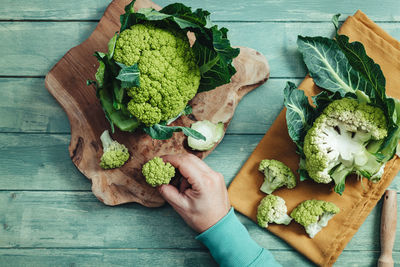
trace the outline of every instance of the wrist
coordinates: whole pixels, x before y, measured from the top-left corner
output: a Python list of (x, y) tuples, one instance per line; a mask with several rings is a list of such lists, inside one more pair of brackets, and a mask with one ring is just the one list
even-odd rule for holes
[(247, 266), (259, 256), (262, 251), (262, 248), (252, 240), (248, 233), (246, 228), (239, 221), (234, 212), (233, 208), (231, 208), (226, 216), (225, 216), (214, 225), (204, 232), (198, 235), (195, 239), (202, 242), (210, 251), (212, 255), (219, 265), (224, 266)]
[[(230, 205), (226, 210), (223, 211), (218, 213), (219, 214), (214, 214), (210, 216), (206, 216), (206, 220), (202, 223), (198, 225), (197, 230), (198, 233), (202, 233), (206, 231), (218, 223), (224, 218), (227, 216), (231, 209)], [(203, 218), (204, 218), (204, 216), (200, 216)]]

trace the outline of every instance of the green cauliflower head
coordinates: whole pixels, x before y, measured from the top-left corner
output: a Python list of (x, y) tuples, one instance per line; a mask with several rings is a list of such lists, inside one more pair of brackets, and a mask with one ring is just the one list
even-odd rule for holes
[(294, 188), (296, 185), (296, 180), (295, 176), (289, 167), (283, 163), (277, 160), (269, 159), (265, 159), (260, 162), (259, 167), (259, 171), (264, 173), (265, 177), (264, 182), (261, 187), (260, 190), (265, 193), (270, 194), (277, 189), (283, 186), (285, 186), (290, 189)]
[(287, 214), (287, 208), (284, 199), (278, 196), (272, 195), (268, 195), (262, 199), (258, 207), (257, 212), (257, 221), (259, 225), (264, 228), (268, 227), (268, 224), (271, 223), (283, 224), (288, 225), (292, 220)]
[(125, 163), (129, 158), (129, 154), (128, 150), (125, 145), (121, 144), (116, 141), (112, 140), (109, 134), (108, 129), (101, 134), (100, 138), (102, 142), (103, 150), (103, 154), (100, 160), (100, 166), (104, 169), (111, 169), (120, 167), (125, 164)]
[(153, 187), (159, 186), (163, 184), (169, 184), (170, 180), (175, 176), (175, 169), (169, 162), (165, 163), (164, 162), (162, 158), (158, 157), (154, 157), (154, 158), (145, 163), (142, 168), (142, 174), (143, 174), (145, 178), (147, 183)]
[(336, 214), (341, 210), (333, 203), (321, 200), (311, 199), (313, 200), (307, 200), (301, 203), (291, 212), (290, 216), (298, 223), (302, 225), (305, 229), (308, 235), (312, 238), (324, 227), (326, 227), (329, 220)]
[[(339, 100), (335, 100), (325, 108), (321, 114), (314, 122), (312, 127), (307, 133), (304, 141), (305, 167), (310, 177), (318, 183), (330, 183), (333, 179), (338, 187), (344, 187), (344, 181), (347, 175), (351, 173), (357, 173), (366, 177), (372, 180), (379, 180), (382, 174), (384, 165), (368, 150), (368, 145), (387, 136), (387, 123), (383, 110), (365, 103), (359, 103), (356, 99), (344, 98)], [(337, 190), (340, 192), (344, 190)]]
[(128, 96), (131, 98), (128, 104), (128, 109), (130, 113), (148, 127), (162, 121), (166, 121), (177, 116), (186, 106), (188, 102), (196, 95), (200, 82), (200, 71), (186, 34), (183, 32), (174, 28), (166, 28), (158, 27), (153, 23), (148, 22), (141, 24), (136, 24), (122, 32), (117, 39), (113, 57), (115, 61), (125, 64), (127, 67), (137, 63), (140, 73), (140, 87), (128, 88)]

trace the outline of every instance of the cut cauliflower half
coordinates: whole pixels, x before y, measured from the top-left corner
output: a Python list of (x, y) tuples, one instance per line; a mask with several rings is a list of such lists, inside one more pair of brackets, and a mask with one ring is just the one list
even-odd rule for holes
[(129, 28), (121, 32), (117, 40), (113, 57), (115, 61), (122, 63), (127, 66), (137, 63), (140, 73), (140, 87), (134, 87), (127, 90), (127, 95), (131, 98), (128, 105), (128, 111), (146, 126), (150, 126), (175, 117), (185, 108), (188, 102), (196, 95), (200, 82), (200, 70), (197, 64), (195, 56), (190, 46), (189, 41), (186, 35), (183, 31), (174, 28), (158, 27), (156, 23), (148, 22), (141, 24), (136, 24)]
[[(335, 100), (325, 108), (320, 116), (315, 120), (311, 129), (307, 132), (304, 142), (305, 166), (310, 177), (318, 183), (330, 183), (333, 179), (337, 187), (344, 187), (344, 183), (346, 176), (352, 173), (356, 173), (364, 176), (372, 180), (379, 180), (383, 169), (383, 165), (375, 155), (368, 150), (368, 145), (387, 137), (387, 123), (383, 110), (365, 103), (359, 103), (356, 99), (344, 98), (339, 100)], [(337, 190), (340, 192), (344, 190)]]
[(277, 196), (271, 194), (265, 197), (261, 200), (257, 210), (257, 219), (258, 225), (264, 228), (268, 227), (269, 222), (270, 223), (283, 224), (288, 225), (292, 220), (287, 214), (287, 208), (284, 201), (281, 197)]
[(305, 229), (310, 238), (314, 238), (317, 233), (327, 226), (329, 220), (336, 214), (341, 210), (333, 203), (321, 200), (311, 199), (313, 200), (307, 200), (301, 203), (291, 212), (290, 216), (298, 223), (302, 225)]

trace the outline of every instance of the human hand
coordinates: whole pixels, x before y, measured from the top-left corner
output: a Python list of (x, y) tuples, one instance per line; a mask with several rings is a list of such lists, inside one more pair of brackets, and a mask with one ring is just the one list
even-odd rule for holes
[(163, 185), (158, 188), (160, 193), (163, 197), (177, 212), (191, 228), (200, 233), (205, 231), (215, 224), (229, 212), (231, 206), (223, 176), (219, 173), (213, 170), (199, 158), (191, 154), (180, 154), (176, 155), (168, 155), (162, 157), (164, 161), (169, 162), (176, 168), (178, 168), (183, 177), (179, 190), (171, 184)]

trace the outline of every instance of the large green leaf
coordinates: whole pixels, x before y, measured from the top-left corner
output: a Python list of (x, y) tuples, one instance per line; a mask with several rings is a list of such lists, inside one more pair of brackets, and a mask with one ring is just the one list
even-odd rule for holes
[(318, 86), (332, 92), (340, 92), (343, 97), (347, 93), (356, 93), (356, 90), (360, 90), (370, 97), (374, 97), (373, 89), (369, 83), (364, 78), (364, 77), (351, 66), (347, 58), (335, 41), (331, 39), (322, 37), (305, 37), (299, 36), (297, 42), (299, 50), (302, 53), (304, 61), (309, 71), (310, 75)]
[(287, 84), (284, 90), (284, 104), (287, 109), (286, 114), (286, 118), (288, 129), (289, 135), (294, 142), (302, 147), (304, 137), (307, 131), (311, 128), (314, 117), (314, 108), (309, 105), (308, 98), (305, 96), (304, 91), (300, 90), (291, 82), (287, 82)]
[[(337, 32), (336, 35), (336, 42), (341, 50), (345, 55), (350, 65), (367, 80), (374, 90), (374, 95), (379, 98), (383, 100), (386, 96), (385, 91), (385, 87), (386, 81), (382, 71), (379, 65), (375, 63), (373, 59), (368, 56), (364, 47), (362, 43), (356, 41), (349, 43), (349, 37), (345, 35), (342, 35)], [(338, 19), (340, 15), (339, 13), (333, 17), (332, 21), (334, 24), (336, 29), (338, 29)]]
[[(348, 36), (336, 34), (336, 41), (338, 45), (347, 58), (349, 63), (352, 67), (355, 70), (362, 75), (364, 79), (368, 84), (368, 89), (363, 92), (368, 95), (370, 100), (370, 103), (383, 109), (389, 119), (393, 116), (394, 109), (394, 105), (391, 103), (387, 103), (390, 102), (386, 96), (386, 81), (382, 71), (379, 65), (375, 63), (373, 59), (368, 56), (363, 45), (359, 42), (354, 42), (350, 43)], [(389, 120), (389, 129), (394, 125), (394, 120)]]

